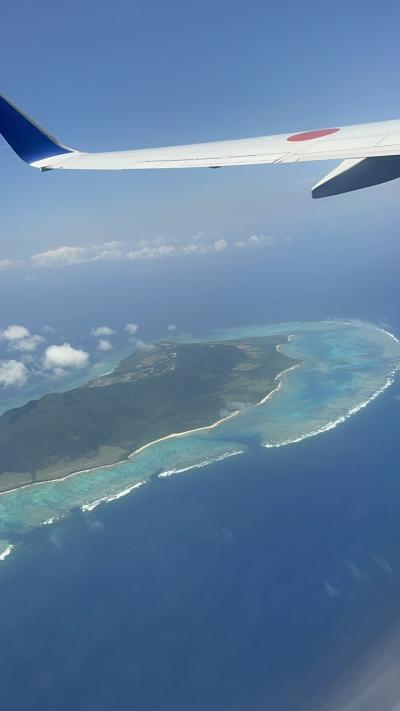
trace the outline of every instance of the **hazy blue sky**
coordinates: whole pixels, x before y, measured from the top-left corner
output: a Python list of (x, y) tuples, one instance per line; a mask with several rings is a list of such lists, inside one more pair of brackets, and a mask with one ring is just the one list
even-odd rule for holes
[[(260, 319), (316, 318), (334, 315), (393, 320), (397, 304), (398, 224), (399, 182), (320, 201), (311, 200), (310, 187), (333, 167), (331, 163), (231, 168), (212, 170), (40, 173), (20, 162), (5, 143), (0, 144), (1, 194), (0, 297), (3, 308), (0, 323), (0, 358), (16, 358), (18, 353), (1, 335), (8, 324), (22, 324), (38, 335), (49, 322), (57, 331), (36, 347), (37, 368), (45, 345), (65, 339), (93, 351), (90, 328), (105, 322), (122, 329), (127, 321), (139, 322), (143, 338), (160, 336), (170, 322), (189, 329)], [(365, 3), (275, 2), (132, 2), (125, 0), (57, 3), (20, 0), (2, 12), (2, 91), (68, 145), (85, 150), (120, 149), (257, 135), (392, 118), (400, 115), (398, 24), (400, 11), (396, 2)], [(29, 368), (29, 353), (20, 355)]]
[[(73, 0), (67, 3), (18, 1), (2, 12), (1, 90), (67, 144), (84, 149), (115, 149), (247, 136), (400, 116), (398, 26), (400, 11), (396, 2), (365, 3), (275, 2), (181, 2)], [(55, 173), (41, 175), (21, 164), (7, 148), (0, 153), (2, 234), (0, 258), (20, 256), (61, 245), (175, 236), (184, 239), (200, 230), (230, 233), (270, 231), (280, 234), (308, 229), (310, 222), (319, 229), (333, 218), (358, 221), (360, 210), (368, 226), (376, 211), (394, 210), (393, 193), (397, 195), (397, 185), (317, 203), (310, 200), (309, 188), (331, 165), (320, 163), (298, 166), (228, 168), (223, 170), (71, 174)]]

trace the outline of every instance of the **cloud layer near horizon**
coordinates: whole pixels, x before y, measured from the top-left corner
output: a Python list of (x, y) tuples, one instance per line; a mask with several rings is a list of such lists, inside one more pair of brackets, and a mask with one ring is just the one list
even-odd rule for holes
[(172, 257), (220, 253), (230, 249), (240, 249), (260, 247), (269, 247), (275, 245), (275, 239), (265, 235), (252, 235), (247, 238), (231, 242), (221, 238), (211, 241), (195, 236), (191, 241), (181, 244), (158, 239), (153, 242), (142, 240), (135, 244), (133, 248), (121, 242), (114, 241), (86, 246), (76, 246), (66, 245), (35, 254), (24, 260), (0, 259), (0, 270), (49, 268), (70, 266), (98, 262), (136, 261)]

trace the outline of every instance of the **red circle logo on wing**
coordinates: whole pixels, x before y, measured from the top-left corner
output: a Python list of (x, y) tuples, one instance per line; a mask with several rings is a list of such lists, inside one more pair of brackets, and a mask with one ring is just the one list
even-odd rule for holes
[(341, 130), (338, 128), (328, 128), (330, 129), (325, 129), (309, 131), (292, 135), (287, 138), (287, 140), (295, 142), (300, 141), (305, 141), (314, 139), (330, 135)]

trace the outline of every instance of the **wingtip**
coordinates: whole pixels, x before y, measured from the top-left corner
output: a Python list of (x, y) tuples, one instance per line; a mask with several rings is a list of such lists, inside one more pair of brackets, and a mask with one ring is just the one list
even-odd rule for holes
[(67, 154), (74, 151), (60, 143), (44, 129), (18, 108), (7, 98), (0, 93), (0, 133), (17, 155), (25, 162), (31, 165), (36, 162), (59, 155)]

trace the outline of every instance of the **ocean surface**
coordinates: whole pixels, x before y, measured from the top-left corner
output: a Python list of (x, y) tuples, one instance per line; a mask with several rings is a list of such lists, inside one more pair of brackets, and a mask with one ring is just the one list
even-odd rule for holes
[[(279, 389), (263, 404), (246, 410), (213, 429), (158, 443), (117, 467), (70, 477), (63, 481), (21, 490), (0, 496), (2, 552), (0, 575), (2, 610), (0, 617), (0, 703), (8, 711), (132, 708), (148, 711), (223, 711), (325, 709), (342, 678), (391, 630), (400, 618), (399, 476), (398, 421), (400, 390), (395, 373), (399, 363), (399, 344), (388, 332), (365, 322), (282, 323), (281, 332), (293, 336), (283, 351), (304, 361), (302, 365), (282, 375)], [(214, 339), (277, 331), (277, 325), (213, 331)], [(165, 476), (184, 468), (184, 473)]]
[(267, 450), (260, 448), (179, 476), (153, 480), (132, 495), (82, 514), (79, 509), (59, 524), (35, 529), (1, 568), (1, 638), (0, 694), (3, 709), (17, 710), (138, 708), (146, 710), (310, 709), (318, 692), (343, 673), (394, 625), (400, 614), (400, 563), (398, 503), (400, 499), (398, 420), (400, 389), (395, 385), (342, 426), (294, 445)]

